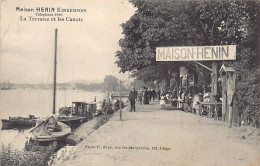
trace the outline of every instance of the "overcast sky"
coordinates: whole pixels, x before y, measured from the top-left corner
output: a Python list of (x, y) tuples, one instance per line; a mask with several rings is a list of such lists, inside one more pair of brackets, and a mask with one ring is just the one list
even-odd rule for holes
[[(120, 24), (126, 21), (134, 14), (135, 8), (126, 0), (73, 0), (39, 0), (5, 0), (1, 2), (1, 44), (0, 67), (0, 81), (9, 81), (15, 83), (43, 83), (52, 82), (53, 76), (54, 40), (54, 29), (58, 28), (58, 49), (57, 82), (64, 82), (74, 80), (103, 80), (105, 75), (114, 75), (122, 79), (127, 78), (128, 74), (119, 74), (119, 69), (115, 63), (116, 59), (114, 55), (116, 51), (120, 49), (118, 45), (119, 39), (123, 37)], [(34, 12), (22, 12), (16, 11), (16, 7), (25, 8), (48, 7), (75, 8), (86, 9), (86, 13), (63, 13), (63, 18), (69, 17), (78, 18), (82, 18), (84, 22), (58, 22), (46, 21), (42, 22), (36, 21), (28, 21), (28, 16), (36, 17)], [(27, 21), (20, 21), (20, 16), (27, 18)]]

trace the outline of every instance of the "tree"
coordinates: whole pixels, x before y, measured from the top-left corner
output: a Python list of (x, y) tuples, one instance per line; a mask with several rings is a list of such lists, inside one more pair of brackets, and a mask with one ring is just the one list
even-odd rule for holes
[(115, 76), (109, 75), (107, 77), (106, 75), (104, 79), (103, 86), (104, 90), (111, 91), (116, 91), (116, 90), (119, 85), (118, 80)]
[[(259, 36), (260, 22), (260, 1), (189, 1), (167, 0), (130, 0), (138, 10), (126, 23), (122, 24), (124, 38), (120, 39), (119, 44), (122, 51), (117, 51), (115, 55), (118, 59), (115, 63), (120, 67), (122, 72), (133, 71), (133, 76), (144, 81), (160, 80), (162, 77), (167, 78), (169, 73), (177, 71), (180, 66), (185, 66), (190, 67), (190, 63), (176, 62), (172, 62), (164, 63), (155, 61), (156, 47), (161, 46), (218, 45), (237, 45), (237, 61), (226, 61), (224, 62), (218, 61), (218, 66), (224, 63), (235, 68), (237, 72), (237, 90), (239, 102), (239, 107), (244, 109), (245, 105), (252, 113), (250, 114), (256, 114), (257, 107), (259, 108), (258, 100), (260, 91), (258, 80), (250, 78), (259, 78), (259, 63), (260, 57), (259, 44), (260, 34)], [(211, 65), (212, 62), (202, 62), (206, 65)], [(253, 92), (248, 95), (248, 91)]]
[[(172, 1), (166, 0), (162, 1), (156, 0), (151, 1), (137, 0), (133, 0), (131, 1), (138, 10), (125, 24), (122, 24), (124, 38), (119, 41), (122, 51), (117, 51), (115, 56), (119, 59), (116, 62), (121, 69), (122, 72), (129, 71), (143, 72), (146, 68), (150, 70), (152, 66), (157, 65), (164, 66), (159, 62), (155, 62), (155, 48), (159, 46), (205, 45), (238, 44), (238, 51), (249, 46), (256, 49), (256, 45), (255, 40), (257, 36), (253, 34), (257, 30), (256, 21), (259, 9), (259, 2), (236, 2), (220, 1), (216, 2), (212, 1)], [(173, 62), (169, 65), (169, 70), (172, 70), (172, 66), (180, 66), (178, 62)], [(158, 70), (160, 75), (164, 73), (166, 69)], [(249, 58), (254, 59), (259, 55), (254, 55)], [(250, 64), (256, 62), (250, 60)], [(238, 55), (238, 59), (243, 58)], [(181, 65), (187, 65), (185, 63)], [(205, 64), (210, 64), (210, 62)]]
[(78, 89), (92, 91), (96, 90), (100, 90), (101, 88), (102, 83), (91, 83), (87, 84), (83, 83), (75, 83), (76, 88)]

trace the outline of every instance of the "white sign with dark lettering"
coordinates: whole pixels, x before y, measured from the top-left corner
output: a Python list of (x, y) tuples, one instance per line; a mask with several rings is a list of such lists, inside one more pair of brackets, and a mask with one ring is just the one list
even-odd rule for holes
[(156, 50), (156, 61), (200, 61), (221, 60), (236, 60), (236, 45), (224, 45), (220, 46), (200, 46), (180, 47), (157, 47)]

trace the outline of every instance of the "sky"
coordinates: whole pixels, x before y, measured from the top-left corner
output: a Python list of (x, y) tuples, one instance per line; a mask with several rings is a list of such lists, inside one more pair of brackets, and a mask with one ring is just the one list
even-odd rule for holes
[[(127, 79), (129, 73), (119, 74), (120, 70), (115, 63), (116, 59), (115, 52), (120, 49), (118, 43), (119, 39), (123, 37), (120, 24), (127, 21), (134, 13), (136, 9), (126, 0), (95, 0), (97, 1), (88, 0), (2, 0), (1, 5), (1, 43), (0, 66), (0, 82), (9, 81), (12, 83), (47, 83), (52, 82), (53, 78), (54, 46), (54, 32), (56, 27), (58, 30), (57, 55), (57, 82), (65, 82), (73, 80), (97, 80), (102, 81), (106, 75), (113, 75), (121, 79)], [(35, 14), (37, 7), (55, 7), (55, 12), (50, 12), (46, 11), (40, 13), (53, 14), (57, 13), (62, 14), (61, 18), (79, 18), (84, 21), (51, 21), (51, 18), (56, 18), (59, 16), (40, 17)], [(57, 12), (57, 7), (69, 9), (86, 9), (86, 12), (77, 13), (69, 12)], [(30, 21), (29, 17), (34, 18), (49, 18), (49, 21)], [(19, 11), (24, 8), (29, 9), (34, 9), (34, 12)], [(21, 17), (26, 19), (26, 21), (22, 21)], [(19, 10), (15, 9), (19, 6)]]

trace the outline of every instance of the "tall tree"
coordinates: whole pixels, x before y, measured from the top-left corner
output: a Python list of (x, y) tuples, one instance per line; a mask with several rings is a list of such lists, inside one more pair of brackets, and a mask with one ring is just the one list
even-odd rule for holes
[[(157, 65), (156, 69), (160, 76), (165, 72), (165, 69), (158, 69), (158, 66), (168, 66), (168, 70), (173, 70), (179, 66), (184, 64), (173, 62), (161, 65), (161, 62), (155, 62), (155, 48), (159, 46), (206, 45), (234, 44), (238, 45), (238, 52), (242, 49), (250, 47), (255, 49), (256, 45), (255, 40), (257, 36), (253, 34), (256, 30), (257, 17), (259, 10), (259, 4), (257, 1), (253, 2), (238, 2), (234, 1), (230, 2), (226, 1), (186, 1), (162, 0), (164, 1), (154, 0), (149, 1), (141, 0), (133, 0), (131, 1), (138, 10), (125, 24), (122, 24), (124, 38), (119, 41), (122, 51), (117, 51), (115, 56), (119, 59), (116, 62), (121, 69), (122, 72), (129, 71), (137, 71), (134, 73), (143, 73), (145, 69), (151, 70), (151, 66)], [(254, 60), (249, 62), (254, 63), (257, 55), (255, 54), (249, 57)], [(240, 60), (244, 58), (238, 53), (237, 59)]]
[(111, 91), (116, 91), (116, 90), (119, 85), (118, 83), (118, 79), (114, 76), (110, 75), (106, 75), (108, 76), (105, 76), (104, 80), (103, 85), (104, 90)]
[[(115, 55), (118, 59), (115, 63), (120, 67), (122, 72), (133, 71), (133, 76), (146, 81), (160, 79), (168, 77), (167, 73), (178, 71), (179, 66), (183, 65), (189, 67), (190, 63), (176, 62), (170, 62), (164, 63), (155, 61), (156, 47), (161, 46), (217, 45), (237, 45), (237, 50), (236, 61), (226, 61), (224, 62), (218, 61), (219, 66), (224, 63), (234, 67), (237, 73), (237, 91), (239, 102), (239, 107), (248, 109), (247, 113), (256, 117), (257, 111), (260, 106), (256, 100), (259, 100), (260, 93), (259, 76), (259, 67), (260, 53), (259, 49), (260, 43), (259, 41), (260, 37), (259, 33), (260, 25), (260, 1), (212, 1), (214, 0), (198, 1), (160, 0), (130, 0), (137, 9), (135, 13), (126, 23), (122, 24), (124, 38), (120, 39), (119, 44), (122, 51), (117, 51)], [(213, 62), (202, 62), (206, 65), (210, 65)]]

